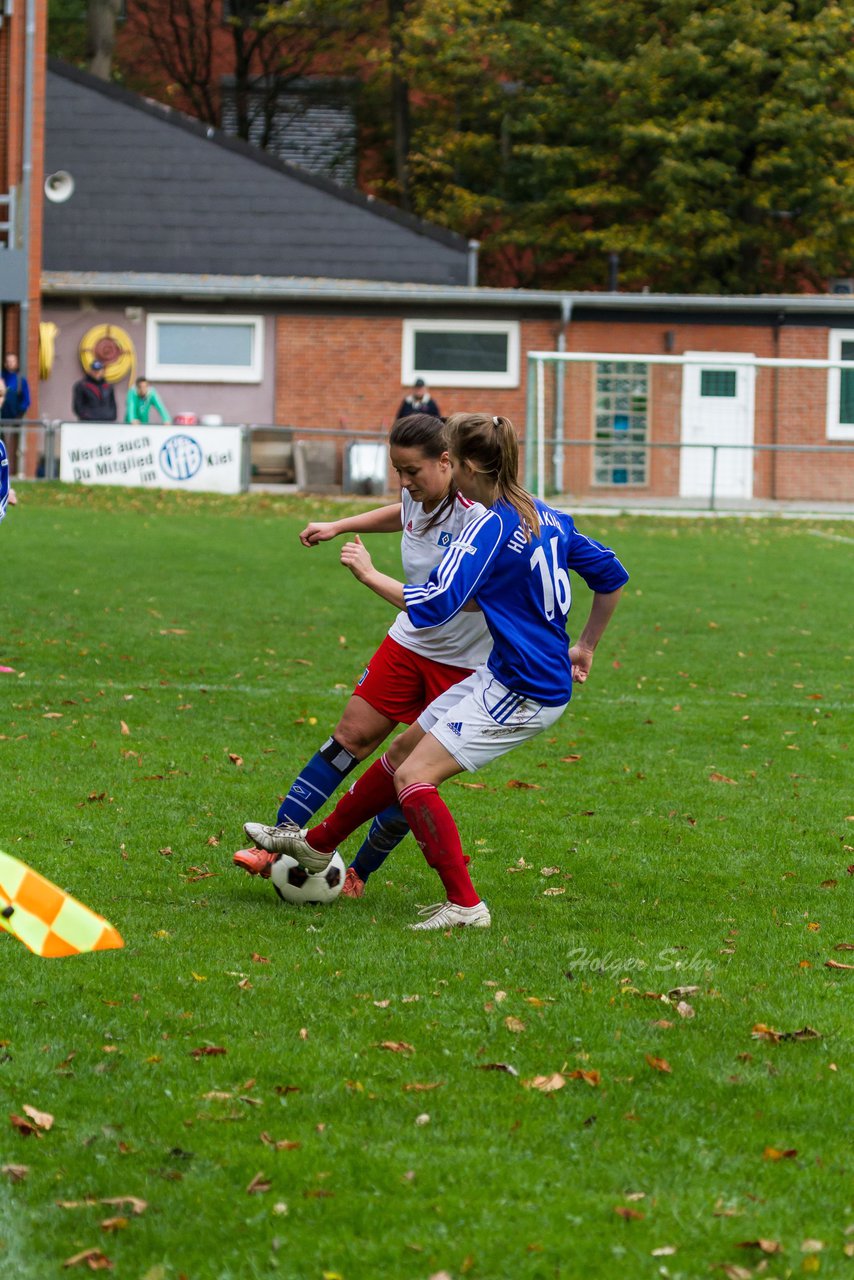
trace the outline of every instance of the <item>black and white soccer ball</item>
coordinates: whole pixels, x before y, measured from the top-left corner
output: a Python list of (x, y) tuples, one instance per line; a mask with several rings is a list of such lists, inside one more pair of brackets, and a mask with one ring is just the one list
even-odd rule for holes
[(345, 876), (345, 865), (340, 854), (336, 851), (332, 856), (325, 870), (319, 873), (310, 873), (301, 866), (294, 857), (286, 853), (281, 854), (272, 866), (270, 878), (277, 893), (282, 900), (296, 905), (309, 904), (325, 904), (333, 902), (341, 893)]

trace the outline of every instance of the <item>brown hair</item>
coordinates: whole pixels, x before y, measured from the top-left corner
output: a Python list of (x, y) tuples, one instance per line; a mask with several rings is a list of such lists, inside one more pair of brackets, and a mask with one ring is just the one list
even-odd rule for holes
[[(416, 413), (397, 419), (392, 426), (389, 436), (389, 447), (412, 448), (418, 449), (427, 458), (438, 460), (448, 451), (448, 445), (444, 420), (435, 416), (422, 413)], [(431, 514), (429, 519), (424, 527), (425, 531), (448, 518), (453, 508), (457, 493), (456, 484), (451, 480), (448, 493)]]
[(482, 473), (494, 477), (497, 488), (497, 498), (505, 501), (517, 511), (526, 537), (539, 536), (540, 522), (533, 496), (525, 490), (518, 480), (519, 450), (517, 437), (511, 421), (505, 417), (476, 413), (451, 415), (446, 422), (447, 446), (457, 459), (471, 463)]

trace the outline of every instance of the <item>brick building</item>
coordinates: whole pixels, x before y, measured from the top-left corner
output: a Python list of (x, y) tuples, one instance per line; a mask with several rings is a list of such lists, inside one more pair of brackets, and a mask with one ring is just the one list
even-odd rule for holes
[[(54, 367), (42, 387), (42, 410), (51, 419), (68, 417), (71, 385), (97, 340), (129, 343), (133, 355), (121, 378), (145, 371), (172, 409), (238, 422), (375, 433), (388, 427), (403, 393), (417, 376), (425, 377), (444, 412), (475, 408), (508, 415), (527, 435), (527, 479), (540, 469), (546, 487), (578, 495), (704, 498), (713, 484), (723, 498), (854, 499), (854, 454), (837, 449), (854, 443), (854, 369), (755, 367), (749, 358), (823, 361), (854, 358), (854, 294), (743, 297), (582, 294), (480, 288), (472, 283), (471, 249), (462, 238), (293, 167), (176, 113), (85, 75), (51, 63), (48, 79), (47, 170), (73, 176), (72, 198), (46, 204), (42, 308), (58, 330)], [(529, 353), (562, 351), (591, 356), (560, 371), (548, 364), (532, 379)], [(533, 427), (538, 421), (546, 441), (540, 453), (534, 448)], [(808, 446), (813, 452), (776, 452), (768, 446)], [(689, 352), (689, 366), (666, 362)]]

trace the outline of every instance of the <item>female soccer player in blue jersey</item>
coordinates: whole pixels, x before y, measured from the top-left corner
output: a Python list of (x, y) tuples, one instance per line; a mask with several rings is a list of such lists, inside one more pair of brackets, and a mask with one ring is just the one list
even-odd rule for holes
[[(278, 811), (277, 823), (289, 820), (303, 826), (328, 799), (355, 766), (378, 748), (398, 723), (411, 724), (427, 705), (484, 661), (492, 642), (482, 614), (463, 611), (445, 625), (417, 629), (404, 611), (399, 614), (359, 680), (332, 735), (301, 769)], [(443, 422), (434, 416), (419, 413), (396, 421), (389, 436), (390, 457), (401, 483), (401, 501), (362, 514), (331, 522), (311, 522), (299, 536), (304, 546), (311, 547), (345, 533), (402, 531), (402, 558), (405, 575), (416, 582), (427, 577), (466, 525), (484, 512), (459, 492), (453, 484)], [(408, 832), (408, 825), (395, 801), (393, 807), (379, 815), (346, 874), (344, 894), (361, 897), (368, 877)], [(268, 877), (274, 856), (260, 848), (235, 852), (233, 862), (251, 874)]]
[[(447, 900), (425, 910), (425, 918), (410, 928), (441, 929), (453, 925), (489, 926), (491, 914), (472, 884), (455, 823), (436, 788), (459, 772), (476, 770), (554, 724), (570, 700), (573, 680), (584, 683), (590, 672), (594, 651), (612, 615), (628, 575), (613, 552), (578, 532), (571, 518), (529, 495), (517, 482), (518, 446), (512, 424), (505, 418), (473, 414), (451, 416), (446, 426), (455, 482), (464, 495), (488, 508), (461, 532), (424, 584), (403, 585), (376, 570), (359, 539), (343, 547), (340, 558), (359, 580), (392, 604), (405, 608), (414, 627), (442, 626), (473, 599), (483, 612), (494, 644), (486, 664), (435, 700), (354, 785), (326, 821), (305, 832), (287, 824), (272, 828), (247, 823), (246, 833), (269, 852), (289, 852), (311, 871), (322, 870), (339, 842), (396, 796), (425, 857), (442, 879)], [(565, 627), (572, 597), (568, 569), (576, 571), (594, 592), (589, 616), (576, 643), (570, 647)]]

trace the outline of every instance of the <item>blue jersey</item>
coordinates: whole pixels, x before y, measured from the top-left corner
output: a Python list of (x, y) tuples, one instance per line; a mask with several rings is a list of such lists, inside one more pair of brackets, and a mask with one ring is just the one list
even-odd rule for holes
[(0, 439), (0, 521), (5, 517), (9, 488), (9, 469), (6, 450), (4, 442)]
[(486, 666), (508, 688), (552, 707), (567, 702), (571, 698), (572, 681), (566, 621), (572, 599), (568, 568), (577, 572), (594, 592), (608, 594), (620, 588), (629, 577), (613, 551), (578, 532), (571, 517), (536, 500), (541, 526), (539, 536), (526, 541), (518, 512), (502, 499), (461, 531), (425, 584), (404, 586), (404, 596), (410, 619), (417, 628), (446, 624), (472, 596), (483, 611), (494, 645)]

